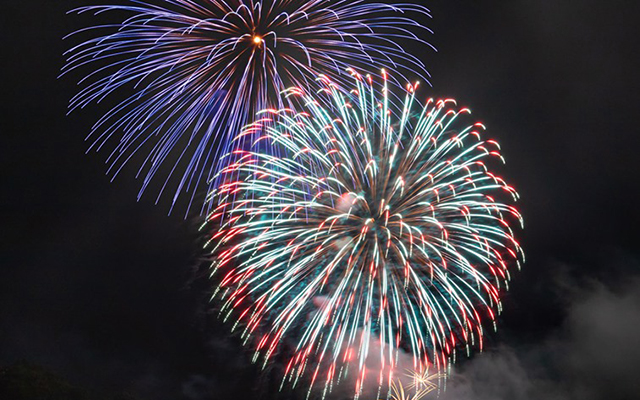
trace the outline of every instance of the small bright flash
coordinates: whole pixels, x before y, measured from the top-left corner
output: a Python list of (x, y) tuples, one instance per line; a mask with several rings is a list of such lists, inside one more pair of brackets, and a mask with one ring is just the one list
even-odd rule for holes
[(263, 40), (261, 36), (255, 35), (253, 37), (253, 42), (257, 45), (261, 44)]

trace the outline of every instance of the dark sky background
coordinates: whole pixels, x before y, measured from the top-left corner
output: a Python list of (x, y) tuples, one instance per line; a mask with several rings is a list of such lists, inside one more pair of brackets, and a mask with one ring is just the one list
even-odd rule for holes
[[(519, 190), (526, 228), (520, 235), (528, 259), (522, 272), (516, 273), (511, 290), (506, 296), (497, 334), (489, 334), (487, 352), (458, 364), (443, 396), (446, 400), (621, 399), (640, 398), (640, 239), (640, 133), (638, 2), (629, 0), (493, 1), (431, 0), (432, 20), (425, 23), (436, 32), (429, 39), (440, 51), (419, 51), (432, 75), (433, 89), (421, 88), (424, 95), (455, 97), (489, 127), (489, 135), (501, 142), (508, 163), (503, 175)], [(0, 366), (23, 359), (46, 366), (75, 383), (98, 390), (130, 390), (149, 400), (276, 398), (272, 374), (260, 374), (238, 342), (207, 311), (207, 280), (193, 276), (201, 257), (197, 218), (184, 219), (180, 212), (167, 216), (168, 201), (155, 205), (153, 193), (136, 202), (139, 184), (129, 172), (111, 183), (105, 173), (105, 153), (86, 153), (85, 134), (105, 109), (93, 106), (67, 117), (65, 105), (76, 89), (73, 78), (56, 79), (68, 44), (60, 38), (91, 21), (64, 13), (86, 0), (25, 0), (2, 2), (2, 100), (0, 173), (3, 179), (1, 194), (0, 265)], [(296, 398), (292, 392), (279, 397)]]

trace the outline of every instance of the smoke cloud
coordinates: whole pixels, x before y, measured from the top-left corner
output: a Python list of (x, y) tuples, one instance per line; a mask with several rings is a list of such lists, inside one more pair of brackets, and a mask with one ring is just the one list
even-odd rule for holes
[(540, 342), (532, 344), (514, 342), (479, 355), (456, 369), (447, 385), (447, 389), (440, 397), (445, 400), (562, 400), (576, 399), (585, 400), (619, 400), (635, 398), (640, 391), (640, 381), (637, 376), (640, 366), (640, 275), (637, 269), (611, 285), (593, 281), (577, 282), (565, 277), (558, 278), (557, 285), (566, 306), (566, 316), (561, 326)]

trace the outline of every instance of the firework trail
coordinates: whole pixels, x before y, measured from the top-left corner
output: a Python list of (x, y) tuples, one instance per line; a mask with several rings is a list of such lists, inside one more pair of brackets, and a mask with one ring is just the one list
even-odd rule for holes
[[(157, 174), (165, 177), (157, 198), (166, 190), (173, 190), (172, 209), (181, 193), (189, 193), (191, 205), (197, 192), (206, 187), (210, 190), (218, 184), (213, 177), (224, 166), (219, 157), (230, 150), (230, 142), (254, 116), (256, 112), (266, 108), (289, 106), (279, 98), (280, 92), (290, 86), (309, 86), (319, 73), (329, 74), (337, 82), (349, 77), (340, 73), (352, 65), (387, 67), (424, 77), (428, 75), (421, 61), (405, 52), (398, 42), (405, 40), (427, 43), (417, 36), (428, 30), (410, 17), (429, 16), (427, 9), (419, 5), (370, 3), (362, 0), (266, 0), (225, 0), (130, 0), (128, 5), (87, 6), (72, 11), (79, 13), (93, 13), (102, 18), (114, 16), (122, 23), (109, 23), (80, 30), (71, 35), (92, 36), (67, 52), (67, 63), (62, 73), (90, 70), (79, 82), (81, 89), (70, 101), (70, 112), (93, 102), (98, 102), (118, 91), (132, 91), (131, 95), (116, 104), (93, 127), (90, 136), (95, 150), (113, 142), (108, 160), (109, 172), (114, 178), (136, 153), (141, 153), (137, 175), (144, 177), (139, 197)], [(250, 135), (243, 140), (252, 142)]]
[[(236, 160), (220, 173), (227, 178), (213, 195), (220, 205), (209, 216), (220, 227), (210, 236), (213, 256), (212, 274), (220, 280), (215, 294), (225, 318), (232, 318), (246, 340), (256, 347), (255, 360), (262, 356), (265, 364), (278, 353), (286, 359), (286, 380), (295, 386), (304, 374), (313, 386), (323, 382), (325, 392), (347, 375), (356, 380), (356, 397), (366, 378), (374, 377), (382, 387), (391, 384), (399, 350), (411, 354), (415, 371), (446, 369), (458, 349), (482, 348), (483, 321), (493, 321), (500, 310), (500, 291), (509, 282), (509, 267), (520, 262), (522, 253), (509, 225), (523, 220), (511, 203), (518, 198), (516, 191), (488, 169), (485, 160), (503, 160), (497, 142), (481, 138), (482, 124), (460, 125), (469, 109), (457, 109), (453, 100), (419, 102), (415, 97), (415, 85), (408, 85), (405, 100), (396, 107), (388, 100), (392, 89), (383, 70), (383, 84), (352, 71), (356, 87), (350, 92), (342, 90), (325, 75), (318, 79), (324, 89), (314, 96), (294, 87), (286, 94), (297, 102), (295, 109), (268, 110), (240, 136), (256, 137), (254, 150), (235, 150)], [(282, 158), (262, 150), (265, 142), (288, 154)], [(380, 362), (374, 369), (366, 363), (370, 355)], [(372, 339), (381, 344), (372, 350)]]

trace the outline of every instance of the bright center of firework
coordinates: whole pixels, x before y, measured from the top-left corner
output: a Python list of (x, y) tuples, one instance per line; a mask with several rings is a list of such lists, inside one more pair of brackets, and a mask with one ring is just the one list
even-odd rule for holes
[(253, 39), (253, 43), (257, 45), (261, 44), (263, 42), (263, 38), (262, 37), (258, 35), (254, 35), (252, 41)]
[(380, 236), (384, 233), (388, 235), (393, 233), (393, 224), (389, 225), (389, 216), (395, 214), (391, 212), (392, 204), (389, 204), (386, 199), (376, 201), (374, 196), (365, 190), (361, 192), (360, 197), (350, 193), (342, 194), (336, 206), (336, 210), (343, 215), (344, 219), (342, 220), (343, 226), (348, 229), (355, 229), (351, 233), (356, 235), (361, 234), (365, 237)]

